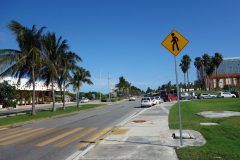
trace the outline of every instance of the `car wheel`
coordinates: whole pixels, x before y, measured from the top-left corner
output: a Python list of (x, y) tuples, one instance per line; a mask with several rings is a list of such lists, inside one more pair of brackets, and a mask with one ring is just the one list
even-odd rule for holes
[(232, 98), (235, 98), (235, 96), (232, 96)]
[(202, 96), (201, 99), (204, 99)]
[(223, 98), (224, 98), (224, 96), (220, 97)]

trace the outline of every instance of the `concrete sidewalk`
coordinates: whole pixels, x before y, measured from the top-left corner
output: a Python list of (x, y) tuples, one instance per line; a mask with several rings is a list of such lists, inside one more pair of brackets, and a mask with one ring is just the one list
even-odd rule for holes
[[(168, 118), (169, 110), (175, 102), (166, 102), (168, 103), (159, 104), (150, 108), (143, 109), (140, 113), (135, 116), (126, 123), (119, 128), (114, 130), (111, 134), (94, 147), (91, 144), (90, 148), (92, 148), (89, 152), (79, 158), (80, 159), (142, 159), (149, 159), (174, 160), (178, 159), (175, 152), (174, 148), (175, 146), (163, 144), (160, 138), (160, 134), (169, 131), (168, 122)], [(176, 141), (180, 143), (178, 139)]]

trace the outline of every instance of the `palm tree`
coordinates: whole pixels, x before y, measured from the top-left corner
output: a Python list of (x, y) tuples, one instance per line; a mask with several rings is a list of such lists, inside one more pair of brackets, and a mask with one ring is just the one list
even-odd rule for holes
[(119, 82), (120, 83), (116, 84), (116, 87), (120, 88), (119, 89), (120, 92), (122, 89), (122, 96), (124, 92), (124, 90), (126, 87), (126, 81), (124, 77), (122, 76), (120, 77), (119, 78)]
[(189, 93), (189, 80), (188, 71), (190, 68), (191, 58), (186, 54), (187, 55), (183, 55), (183, 57), (181, 61), (181, 62), (187, 69), (187, 78), (188, 84), (187, 82), (188, 90)]
[(201, 57), (196, 57), (195, 60), (194, 64), (198, 71), (198, 79), (199, 91), (200, 89), (200, 70), (203, 65), (203, 62)]
[(41, 49), (42, 46), (41, 41), (42, 32), (47, 27), (43, 27), (38, 30), (36, 28), (34, 24), (31, 29), (28, 28), (23, 26), (19, 23), (13, 20), (11, 20), (9, 24), (6, 25), (12, 32), (16, 37), (17, 42), (19, 46), (20, 50), (6, 49), (1, 49), (0, 52), (0, 61), (1, 67), (0, 72), (2, 72), (0, 76), (2, 77), (10, 75), (10, 76), (18, 78), (18, 83), (20, 83), (20, 79), (24, 77), (29, 77), (28, 85), (32, 84), (33, 86), (32, 101), (32, 115), (36, 115), (35, 108), (35, 79), (39, 74), (40, 69), (42, 68), (42, 64), (44, 63), (50, 67), (52, 66), (52, 65), (48, 59), (42, 54)]
[(202, 57), (203, 63), (205, 74), (205, 90), (207, 90), (207, 76), (206, 72), (207, 66), (208, 66), (211, 59), (209, 55), (205, 53)]
[(186, 82), (185, 73), (187, 72), (187, 68), (183, 63), (179, 63), (181, 64), (178, 66), (180, 66), (182, 71), (183, 71), (184, 75), (184, 79), (185, 87), (185, 92), (186, 90)]
[(79, 92), (80, 88), (82, 85), (82, 83), (87, 83), (88, 85), (92, 85), (93, 83), (89, 78), (91, 77), (90, 72), (81, 67), (75, 67), (75, 71), (73, 71), (73, 77), (68, 80), (69, 83), (65, 86), (68, 87), (69, 85), (73, 85), (73, 88), (76, 89), (77, 89), (77, 94), (78, 92), (77, 97), (77, 107), (79, 107), (79, 100), (78, 102), (79, 97), (78, 96), (79, 96)]
[(76, 63), (82, 61), (82, 59), (77, 55), (73, 52), (69, 51), (70, 52), (61, 52), (61, 57), (59, 61), (59, 66), (61, 66), (58, 71), (58, 75), (59, 75), (57, 80), (58, 84), (60, 87), (61, 92), (63, 89), (63, 110), (65, 110), (65, 84), (67, 80), (71, 78), (70, 74), (70, 70), (72, 73), (77, 66)]
[(206, 74), (207, 74), (209, 78), (209, 89), (210, 91), (210, 89), (212, 85), (211, 86), (210, 84), (213, 84), (211, 83), (212, 77), (212, 75), (215, 69), (215, 64), (213, 62), (213, 56), (210, 60), (206, 70)]
[(222, 62), (223, 60), (223, 56), (219, 53), (215, 53), (214, 57), (213, 58), (213, 62), (216, 67), (216, 89), (217, 91), (219, 87), (218, 85), (218, 81), (217, 78), (218, 80), (217, 74), (217, 70)]
[[(49, 60), (50, 59), (54, 66), (54, 68), (45, 67), (44, 70), (42, 77), (43, 80), (44, 78), (46, 83), (48, 86), (51, 82), (52, 86), (54, 81), (55, 82), (57, 80), (58, 76), (58, 74), (54, 74), (55, 72), (59, 73), (63, 70), (61, 69), (63, 64), (62, 61), (64, 54), (64, 53), (69, 47), (66, 39), (62, 41), (61, 42), (62, 37), (60, 37), (57, 41), (57, 39), (54, 32), (52, 33), (48, 32), (45, 36), (44, 34), (41, 39), (43, 44), (43, 51), (46, 56)], [(56, 110), (55, 106), (55, 102), (54, 87), (52, 87), (53, 108), (52, 111), (55, 112)]]

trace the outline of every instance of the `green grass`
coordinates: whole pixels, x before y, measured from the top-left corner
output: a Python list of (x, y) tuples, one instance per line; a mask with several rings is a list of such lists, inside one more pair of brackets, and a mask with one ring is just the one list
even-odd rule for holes
[(58, 108), (57, 107), (56, 112), (52, 112), (52, 110), (49, 110), (36, 112), (36, 116), (35, 114), (34, 116), (29, 113), (26, 114), (9, 117), (1, 118), (0, 121), (0, 126), (3, 125), (13, 124), (17, 123), (22, 122), (39, 119), (43, 118), (47, 118), (63, 114), (71, 113), (73, 112), (85, 110), (95, 108), (102, 106), (104, 106), (107, 104), (83, 104), (85, 105), (81, 105), (81, 107), (72, 106), (66, 107), (66, 110), (62, 110), (62, 108)]
[[(235, 160), (240, 159), (240, 117), (211, 118), (204, 118), (195, 114), (204, 111), (240, 111), (240, 98), (226, 98), (224, 99), (210, 99), (196, 100), (184, 102), (181, 102), (181, 109), (182, 129), (186, 129), (193, 130), (200, 132), (203, 136), (207, 142), (204, 146), (189, 146), (181, 148), (176, 150), (179, 160), (198, 159), (200, 160), (217, 159), (213, 157), (223, 157), (220, 159), (228, 159)], [(179, 129), (178, 112), (178, 107), (176, 103), (170, 110), (169, 119), (169, 125), (170, 129)], [(200, 125), (200, 122), (213, 122), (220, 123), (220, 125), (208, 126)]]

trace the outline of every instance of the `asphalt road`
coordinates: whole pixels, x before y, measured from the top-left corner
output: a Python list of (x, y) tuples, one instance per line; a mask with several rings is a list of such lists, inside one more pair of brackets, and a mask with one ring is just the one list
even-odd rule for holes
[(142, 110), (140, 106), (140, 97), (134, 101), (125, 101), (113, 103), (108, 106), (95, 109), (78, 113), (72, 115), (35, 122), (31, 124), (27, 124), (12, 130), (8, 132), (0, 131), (0, 147), (1, 159), (6, 160), (41, 160), (45, 159), (58, 160), (65, 159), (80, 150), (84, 150), (91, 143), (98, 139), (103, 135), (110, 132), (114, 128), (130, 116), (136, 114)]

